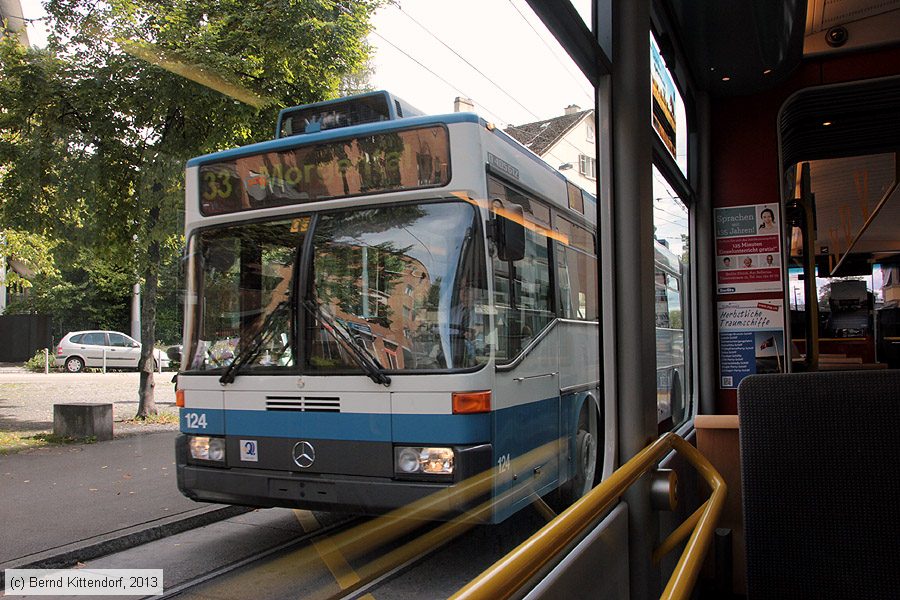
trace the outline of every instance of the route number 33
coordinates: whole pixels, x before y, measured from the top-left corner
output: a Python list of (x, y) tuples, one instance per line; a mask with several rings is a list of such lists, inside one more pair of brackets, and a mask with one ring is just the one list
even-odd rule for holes
[(184, 415), (186, 427), (189, 429), (207, 429), (207, 423), (206, 414), (190, 413), (185, 413)]
[(226, 199), (230, 197), (233, 191), (230, 174), (227, 172), (213, 173), (215, 172), (205, 172), (206, 184), (203, 193), (203, 199), (207, 201), (211, 201), (217, 198)]

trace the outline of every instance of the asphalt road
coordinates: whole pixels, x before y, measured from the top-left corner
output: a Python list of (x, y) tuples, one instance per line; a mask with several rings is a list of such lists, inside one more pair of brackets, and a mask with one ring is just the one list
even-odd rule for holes
[[(137, 411), (138, 403), (139, 373), (135, 372), (75, 373), (52, 372), (48, 374), (30, 372), (17, 368), (5, 367), (0, 370), (0, 431), (51, 431), (53, 426), (53, 405), (57, 403), (92, 403), (103, 402), (112, 404), (116, 433), (128, 433), (132, 427), (118, 422), (133, 418)], [(174, 372), (154, 373), (155, 387), (155, 401), (160, 412), (176, 413), (174, 387), (171, 381)], [(177, 425), (139, 426), (144, 431), (155, 429), (176, 429)]]

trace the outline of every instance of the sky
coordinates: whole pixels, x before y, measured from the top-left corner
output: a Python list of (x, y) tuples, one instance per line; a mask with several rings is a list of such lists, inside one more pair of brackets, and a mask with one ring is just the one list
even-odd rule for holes
[[(374, 87), (389, 90), (427, 113), (452, 112), (456, 96), (468, 97), (474, 101), (478, 113), (499, 125), (527, 123), (562, 115), (566, 106), (574, 104), (586, 109), (594, 104), (592, 87), (524, 0), (455, 0), (451, 2), (428, 0), (401, 0), (379, 10), (374, 20), (375, 30), (368, 41), (376, 49)], [(588, 12), (590, 2), (579, 2)]]

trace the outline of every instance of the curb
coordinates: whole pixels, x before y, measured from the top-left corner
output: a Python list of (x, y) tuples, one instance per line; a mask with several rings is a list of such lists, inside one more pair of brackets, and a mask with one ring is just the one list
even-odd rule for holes
[(0, 565), (0, 590), (5, 587), (5, 569), (62, 569), (74, 566), (78, 563), (90, 560), (127, 549), (246, 513), (255, 510), (250, 507), (214, 505), (155, 520), (111, 533), (103, 534), (46, 551), (28, 555)]

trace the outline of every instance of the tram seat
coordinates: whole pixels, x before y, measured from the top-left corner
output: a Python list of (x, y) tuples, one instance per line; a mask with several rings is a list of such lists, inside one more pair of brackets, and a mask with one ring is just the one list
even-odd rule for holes
[(896, 598), (900, 587), (900, 468), (900, 370), (757, 375), (745, 378), (738, 391), (738, 402), (747, 570), (747, 590), (749, 599), (773, 598), (860, 599)]

